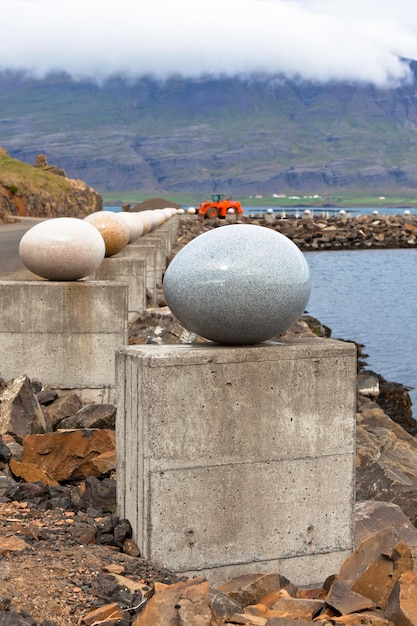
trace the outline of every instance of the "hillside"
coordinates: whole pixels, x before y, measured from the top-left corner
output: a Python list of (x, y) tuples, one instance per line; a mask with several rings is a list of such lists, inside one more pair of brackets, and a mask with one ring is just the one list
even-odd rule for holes
[(44, 155), (39, 154), (33, 166), (11, 157), (4, 148), (0, 147), (0, 223), (9, 220), (10, 216), (54, 217), (69, 216), (84, 216), (92, 212), (102, 209), (103, 204), (102, 197), (82, 181), (68, 179), (64, 171), (57, 167), (48, 165)]
[(370, 85), (341, 83), (320, 84), (259, 77), (248, 80), (227, 77), (186, 80), (178, 77), (162, 82), (146, 77), (130, 82), (115, 78), (100, 85), (85, 81), (75, 81), (62, 73), (40, 80), (9, 72), (0, 73), (0, 142), (12, 156), (31, 164), (39, 153), (45, 153), (49, 160), (65, 170), (71, 178), (85, 180), (101, 193), (117, 190), (148, 190), (160, 194), (169, 191), (208, 193), (215, 190), (236, 195), (269, 194), (291, 191), (368, 190), (417, 190), (417, 71), (414, 83), (397, 89), (383, 90)]

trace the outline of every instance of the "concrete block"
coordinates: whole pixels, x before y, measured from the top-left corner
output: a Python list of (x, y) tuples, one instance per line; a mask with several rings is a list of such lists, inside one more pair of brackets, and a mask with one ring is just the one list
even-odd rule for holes
[(168, 242), (167, 255), (170, 255), (172, 251), (172, 247), (177, 235), (178, 228), (179, 222), (179, 218), (173, 218), (164, 224), (162, 228), (162, 232), (166, 232)]
[(2, 304), (0, 311), (0, 336), (1, 376), (7, 380), (26, 374), (29, 378), (36, 379), (54, 389), (72, 389), (78, 391), (85, 400), (109, 402), (113, 400), (115, 388), (115, 351), (127, 342), (127, 285), (123, 283), (99, 281), (58, 282), (35, 280), (31, 281), (0, 281), (0, 297)]
[(117, 434), (118, 466), (118, 511), (130, 520), (136, 540), (144, 557), (154, 560), (179, 573), (204, 575), (213, 582), (223, 582), (229, 577), (257, 571), (278, 571), (300, 585), (320, 584), (328, 574), (335, 573), (353, 547), (354, 461), (356, 350), (353, 344), (331, 340), (303, 339), (240, 347), (219, 346), (215, 344), (123, 347), (116, 354), (117, 387), (119, 395)]
[(166, 263), (166, 259), (169, 254), (171, 249), (169, 232), (166, 228), (167, 224), (165, 224), (158, 229), (147, 234), (142, 238), (142, 241), (155, 241), (161, 248), (161, 257), (162, 267), (164, 270)]
[(95, 280), (101, 280), (123, 282), (128, 285), (128, 320), (132, 320), (145, 311), (146, 307), (146, 261), (142, 259), (137, 259), (133, 257), (111, 257), (105, 259), (92, 278)]
[(151, 306), (155, 306), (156, 302), (156, 287), (158, 280), (157, 271), (156, 250), (156, 246), (151, 244), (142, 245), (136, 242), (126, 246), (121, 252), (117, 254), (114, 258), (128, 257), (143, 260), (146, 262), (146, 290)]
[(166, 250), (167, 248), (165, 239), (161, 235), (157, 236), (150, 233), (139, 239), (141, 243), (136, 245), (155, 247), (155, 258), (156, 276), (156, 280), (157, 284), (161, 284), (163, 272), (166, 267), (167, 261), (167, 257)]

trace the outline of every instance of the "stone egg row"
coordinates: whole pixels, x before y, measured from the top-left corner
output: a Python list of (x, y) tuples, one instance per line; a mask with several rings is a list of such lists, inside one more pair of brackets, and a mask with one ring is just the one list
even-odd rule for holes
[(64, 281), (77, 280), (93, 274), (101, 264), (105, 256), (110, 257), (120, 252), (129, 244), (162, 225), (176, 213), (176, 209), (167, 208), (160, 210), (146, 211), (134, 213), (123, 212), (101, 211), (90, 214), (83, 219), (67, 217), (49, 219), (35, 225), (24, 234), (19, 245), (19, 255), (25, 267), (38, 276), (49, 280)]

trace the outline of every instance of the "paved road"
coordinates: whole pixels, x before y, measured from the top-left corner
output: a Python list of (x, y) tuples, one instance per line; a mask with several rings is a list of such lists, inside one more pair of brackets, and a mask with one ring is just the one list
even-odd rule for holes
[(24, 233), (35, 224), (43, 220), (39, 218), (20, 218), (20, 221), (13, 224), (0, 225), (0, 275), (4, 277), (6, 275), (24, 269), (18, 253), (18, 249), (19, 243)]

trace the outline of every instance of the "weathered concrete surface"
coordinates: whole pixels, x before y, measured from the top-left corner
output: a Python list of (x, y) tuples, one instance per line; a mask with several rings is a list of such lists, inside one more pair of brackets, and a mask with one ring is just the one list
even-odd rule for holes
[(111, 257), (105, 259), (92, 278), (96, 280), (123, 282), (128, 285), (128, 317), (130, 321), (140, 314), (144, 312), (146, 308), (146, 260), (126, 257)]
[[(140, 239), (139, 243), (129, 244), (132, 246), (141, 246), (139, 247), (150, 246), (155, 248), (155, 275), (157, 284), (160, 284), (162, 280), (162, 275), (167, 263), (167, 257), (166, 250), (167, 248), (165, 238), (161, 235), (150, 233)], [(155, 232), (159, 234), (159, 230)]]
[(7, 381), (25, 374), (31, 379), (41, 380), (52, 389), (78, 389), (85, 399), (110, 401), (114, 393), (115, 377), (115, 351), (127, 342), (127, 285), (123, 283), (100, 281), (57, 282), (32, 280), (34, 281), (0, 281), (0, 353), (2, 357), (1, 374)]
[(216, 582), (222, 582), (235, 575), (259, 571), (278, 571), (297, 584), (312, 584), (323, 580), (329, 571), (335, 571), (353, 548), (354, 450), (356, 351), (353, 344), (329, 340), (306, 340), (273, 342), (245, 348), (221, 347), (214, 344), (194, 345), (123, 347), (116, 356), (119, 403), (117, 433), (118, 465), (118, 505), (120, 514), (131, 521), (135, 539), (145, 557), (162, 562), (172, 570), (192, 575), (198, 572)]
[(168, 224), (167, 222), (161, 226), (157, 229), (150, 232), (145, 235), (142, 239), (143, 240), (161, 239), (161, 247), (166, 257), (169, 253), (170, 254), (172, 246), (171, 245), (171, 239), (170, 232), (167, 228)]
[(175, 215), (170, 219), (160, 228), (161, 232), (167, 232), (168, 236), (168, 249), (167, 254), (171, 254), (173, 244), (176, 238), (180, 221), (180, 215)]
[(128, 257), (143, 260), (146, 262), (146, 285), (147, 297), (149, 298), (151, 306), (155, 306), (156, 302), (157, 269), (156, 252), (156, 246), (147, 244), (143, 245), (139, 243), (142, 238), (141, 238), (136, 242), (128, 245), (120, 252), (114, 258)]

